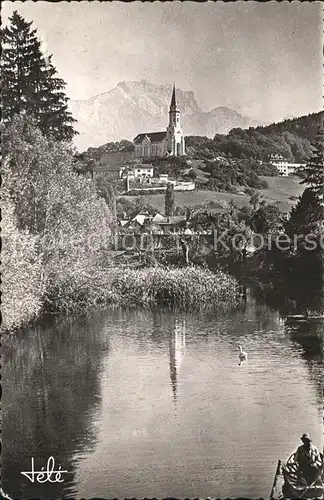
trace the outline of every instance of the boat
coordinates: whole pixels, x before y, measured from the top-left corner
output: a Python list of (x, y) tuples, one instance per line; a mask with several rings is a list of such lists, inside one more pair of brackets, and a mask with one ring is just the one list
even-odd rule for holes
[(295, 454), (292, 454), (286, 462), (278, 461), (276, 472), (270, 496), (270, 500), (280, 500), (303, 499), (310, 499), (317, 500), (324, 499), (324, 485), (323, 462), (323, 455), (321, 455), (322, 461), (322, 476), (313, 483), (309, 485), (302, 476), (298, 464), (295, 460)]

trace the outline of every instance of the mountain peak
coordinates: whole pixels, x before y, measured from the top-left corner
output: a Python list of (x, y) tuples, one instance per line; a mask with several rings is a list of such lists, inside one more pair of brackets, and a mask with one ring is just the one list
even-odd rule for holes
[[(120, 81), (113, 89), (83, 101), (70, 101), (70, 107), (73, 115), (78, 121), (76, 127), (80, 135), (75, 139), (75, 143), (79, 150), (84, 150), (91, 146), (99, 146), (108, 142), (124, 139), (131, 140), (138, 134), (146, 130), (157, 132), (166, 129), (169, 118), (168, 114), (173, 86), (173, 82), (165, 84), (155, 84), (143, 79), (139, 81)], [(181, 121), (185, 135), (201, 135), (213, 137), (217, 133), (227, 133), (231, 128), (252, 126), (252, 122), (235, 111), (225, 107), (218, 107), (208, 112), (203, 112), (197, 102), (193, 91), (184, 91), (177, 87), (176, 92), (177, 105), (181, 113)]]

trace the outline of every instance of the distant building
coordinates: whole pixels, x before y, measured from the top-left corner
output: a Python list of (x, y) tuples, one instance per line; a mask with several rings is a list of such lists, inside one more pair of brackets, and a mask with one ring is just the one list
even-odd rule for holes
[(177, 106), (175, 88), (174, 86), (172, 95), (169, 113), (169, 124), (166, 130), (161, 132), (141, 133), (137, 135), (134, 139), (135, 153), (135, 157), (139, 158), (143, 157), (160, 156), (180, 156), (185, 155), (185, 141), (180, 122), (180, 112)]
[(128, 229), (135, 233), (138, 233), (143, 231), (147, 223), (152, 220), (152, 218), (148, 213), (148, 212), (140, 210), (141, 211), (136, 211), (132, 213), (127, 221), (125, 220), (120, 221), (120, 225), (125, 229)]
[(92, 168), (92, 178), (94, 182), (100, 175), (104, 175), (105, 177), (110, 179), (112, 180), (116, 180), (121, 178), (123, 170), (123, 167), (117, 166), (101, 166), (99, 165)]
[(140, 177), (153, 177), (154, 173), (154, 168), (152, 165), (146, 164), (136, 164), (133, 169), (134, 175), (135, 178)]
[(153, 222), (158, 226), (163, 233), (170, 233), (170, 232), (174, 233), (181, 232), (185, 230), (187, 226), (187, 221), (185, 216), (175, 216), (165, 217), (165, 216), (161, 219), (153, 218)]
[(302, 168), (307, 164), (304, 163), (290, 162), (282, 156), (280, 155), (271, 155), (270, 158), (270, 164), (274, 165), (282, 176), (286, 176), (297, 173), (298, 170)]
[(98, 160), (96, 162), (92, 170), (92, 174), (93, 180), (100, 174), (104, 174), (108, 177), (112, 179), (117, 179), (121, 177), (126, 164), (132, 161), (134, 152), (126, 148), (125, 151), (115, 152), (108, 152), (102, 155), (102, 157)]

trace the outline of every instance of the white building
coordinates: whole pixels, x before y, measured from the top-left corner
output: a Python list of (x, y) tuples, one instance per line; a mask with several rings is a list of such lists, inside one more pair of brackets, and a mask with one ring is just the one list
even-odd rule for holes
[(303, 163), (290, 162), (280, 155), (272, 155), (270, 158), (270, 164), (274, 165), (282, 176), (286, 176), (297, 173), (298, 170), (306, 165), (307, 164)]
[(176, 99), (175, 88), (174, 86), (172, 95), (169, 113), (169, 123), (166, 131), (139, 134), (134, 138), (135, 154), (135, 158), (157, 156), (164, 156), (168, 155), (173, 156), (180, 156), (185, 155), (185, 141), (180, 122), (180, 112), (177, 106)]
[(135, 178), (142, 177), (153, 177), (154, 173), (154, 167), (151, 165), (147, 164), (136, 164), (138, 165), (134, 165), (133, 172), (134, 172), (134, 176)]

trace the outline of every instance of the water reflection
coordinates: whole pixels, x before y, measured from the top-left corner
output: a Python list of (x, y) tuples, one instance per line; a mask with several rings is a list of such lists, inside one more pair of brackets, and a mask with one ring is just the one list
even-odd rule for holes
[[(7, 339), (4, 371), (3, 426), (3, 489), (16, 498), (64, 498), (187, 497), (266, 497), (269, 493), (277, 460), (286, 458), (294, 449), (302, 432), (309, 431), (320, 446), (321, 431), (322, 340), (320, 324), (306, 323), (287, 325), (280, 314), (263, 304), (257, 304), (248, 297), (247, 303), (234, 311), (195, 315), (159, 310), (153, 312), (110, 310), (86, 318), (46, 323)], [(31, 456), (35, 457), (36, 465), (44, 465), (51, 454), (62, 468), (71, 471), (63, 485), (32, 485), (20, 477), (20, 471), (28, 469)], [(248, 354), (248, 361), (239, 368), (237, 364), (237, 344), (243, 345)]]
[(323, 340), (324, 323), (322, 319), (318, 318), (319, 319), (310, 319), (302, 321), (286, 322), (286, 331), (294, 344), (302, 349), (302, 355), (305, 360), (310, 377), (316, 389), (317, 399), (320, 405), (323, 401), (323, 375), (324, 361), (323, 352), (324, 338)]
[(174, 329), (170, 332), (169, 348), (170, 358), (170, 377), (173, 396), (174, 406), (176, 410), (176, 404), (178, 396), (177, 392), (178, 390), (178, 378), (179, 376), (181, 363), (185, 353), (186, 322), (184, 318), (175, 319)]
[[(15, 498), (60, 498), (64, 493), (66, 497), (76, 495), (74, 477), (77, 464), (72, 460), (76, 450), (90, 451), (95, 445), (97, 437), (92, 427), (93, 414), (100, 411), (101, 396), (100, 391), (100, 379), (102, 358), (108, 351), (108, 344), (100, 334), (105, 322), (104, 316), (98, 314), (90, 320), (83, 318), (71, 321), (63, 320), (36, 326), (15, 336), (8, 337), (4, 340), (5, 348), (3, 375), (3, 413), (2, 488)], [(23, 479), (19, 472), (30, 470), (31, 456), (35, 458), (36, 469), (46, 465), (49, 456), (54, 456), (56, 464), (62, 464), (62, 469), (70, 471), (64, 477), (64, 484), (33, 484)]]

